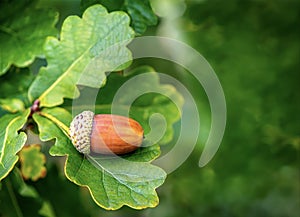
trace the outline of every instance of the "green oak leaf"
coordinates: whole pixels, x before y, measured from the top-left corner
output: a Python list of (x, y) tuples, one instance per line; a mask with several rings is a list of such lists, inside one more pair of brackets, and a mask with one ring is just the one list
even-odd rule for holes
[(132, 25), (137, 35), (141, 35), (142, 34), (146, 31), (148, 25), (149, 26), (153, 26), (157, 24), (157, 17), (152, 10), (150, 5), (149, 0), (124, 0), (124, 5), (125, 9), (131, 17), (132, 19)]
[(6, 177), (13, 168), (15, 164), (18, 160), (17, 154), (25, 144), (27, 137), (24, 132), (18, 133), (19, 130), (23, 127), (26, 122), (30, 112), (30, 110), (28, 109), (22, 113), (13, 114), (9, 114), (5, 115), (0, 118), (0, 130), (1, 128), (0, 137), (0, 180)]
[[(129, 25), (130, 20), (127, 14), (123, 12), (116, 12), (108, 13), (104, 7), (100, 5), (94, 5), (86, 10), (81, 19), (77, 16), (70, 16), (64, 21), (61, 32), (60, 39), (49, 37), (45, 46), (46, 58), (48, 62), (48, 66), (42, 68), (29, 90), (29, 97), (31, 101), (38, 99), (42, 107), (51, 107), (63, 103), (63, 98), (78, 98), (79, 92), (76, 85), (79, 80), (85, 84), (89, 84), (89, 81), (93, 81), (92, 86), (100, 86), (104, 84), (106, 77), (104, 72), (116, 69), (120, 70), (128, 65), (123, 62), (131, 60), (131, 54), (125, 46), (134, 35), (133, 31)], [(120, 63), (115, 62), (120, 58)]]
[[(67, 124), (71, 122), (71, 116), (69, 112), (64, 109), (57, 107), (50, 109), (45, 108), (40, 111), (40, 113), (37, 113), (33, 114), (33, 118), (36, 123), (38, 124), (38, 128), (40, 133), (39, 136), (42, 142), (43, 141), (48, 141), (54, 139), (55, 139), (55, 141), (54, 145), (50, 150), (50, 154), (52, 154), (51, 149), (59, 151), (63, 153), (66, 153), (70, 144), (70, 140), (67, 135), (68, 135), (68, 132), (65, 132), (65, 128), (69, 125)], [(53, 111), (57, 115), (55, 116), (52, 115)], [(57, 119), (57, 116), (59, 116), (59, 119)], [(63, 122), (60, 121), (63, 120)]]
[[(103, 189), (94, 189), (101, 193), (106, 192), (106, 196), (105, 200), (102, 200), (99, 205), (109, 209), (118, 209), (124, 204), (136, 209), (141, 209), (149, 207), (155, 207), (159, 201), (156, 193), (154, 189), (163, 184), (166, 177), (165, 173), (162, 169), (147, 162), (136, 162), (125, 159), (127, 158), (105, 159), (98, 159), (88, 156), (89, 161), (99, 170), (90, 173), (89, 173), (92, 177), (95, 172), (95, 181), (101, 181)], [(75, 176), (77, 176), (76, 171)]]
[[(13, 64), (19, 67), (25, 67), (32, 63), (36, 57), (40, 57), (44, 55), (43, 46), (47, 36), (54, 36), (57, 32), (55, 25), (58, 19), (58, 14), (50, 9), (37, 9), (29, 3), (25, 4), (21, 1), (1, 1), (0, 14), (1, 14), (0, 19), (0, 75), (4, 74), (11, 65)], [(6, 14), (8, 16), (1, 16)]]
[(125, 156), (121, 159), (117, 158), (110, 158), (104, 157), (100, 160), (89, 156), (84, 156), (77, 151), (67, 137), (64, 132), (71, 120), (71, 116), (69, 112), (61, 108), (43, 108), (40, 114), (34, 114), (33, 117), (38, 126), (41, 140), (46, 141), (56, 139), (55, 145), (50, 150), (50, 154), (56, 156), (63, 156), (67, 155), (67, 159), (65, 164), (65, 173), (68, 179), (78, 185), (87, 187), (96, 203), (103, 208), (110, 210), (114, 210), (126, 205), (136, 209), (140, 209), (148, 207), (155, 207), (158, 203), (158, 198), (155, 189), (164, 182), (166, 176), (165, 171), (149, 163), (159, 156), (160, 153), (158, 145), (139, 149), (130, 155)]
[(40, 178), (44, 178), (46, 174), (46, 166), (45, 168), (46, 156), (42, 153), (40, 152), (41, 146), (37, 144), (35, 145), (26, 146), (19, 152), (19, 156), (21, 164), (21, 170), (22, 174), (25, 179), (30, 179), (34, 181), (38, 180)]
[[(129, 116), (139, 122), (144, 129), (146, 139), (149, 139), (153, 141), (158, 141), (158, 144), (163, 145), (168, 143), (173, 139), (174, 133), (173, 124), (180, 120), (182, 107), (184, 102), (183, 98), (179, 92), (172, 85), (160, 83), (159, 75), (150, 66), (141, 66), (129, 72), (125, 76), (115, 73), (109, 75), (106, 85), (99, 90), (97, 89), (86, 88), (81, 90), (81, 96), (73, 102), (72, 111), (92, 110), (95, 106), (95, 110), (97, 114), (106, 113), (111, 113), (125, 116), (127, 115), (126, 111), (129, 110)], [(131, 102), (132, 96), (136, 95), (141, 89), (145, 94), (137, 98), (133, 103)], [(158, 112), (165, 119), (165, 123), (155, 116)], [(121, 89), (121, 94), (118, 99), (114, 98), (119, 90)], [(143, 75), (145, 72), (147, 77), (139, 77), (139, 75)], [(124, 86), (127, 82), (131, 81), (130, 85)], [(163, 93), (161, 94), (151, 93), (153, 91)], [(92, 97), (98, 93), (96, 100)], [(114, 109), (112, 109), (112, 101), (114, 104)]]

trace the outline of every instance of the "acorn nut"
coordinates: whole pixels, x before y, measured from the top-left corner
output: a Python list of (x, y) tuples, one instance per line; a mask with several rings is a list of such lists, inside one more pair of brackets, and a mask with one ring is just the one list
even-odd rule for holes
[(133, 151), (140, 147), (142, 143), (143, 139), (143, 129), (140, 124), (133, 119), (117, 115), (104, 114), (100, 114), (96, 115), (90, 111), (84, 111), (76, 116), (75, 116), (70, 125), (70, 135), (72, 142), (75, 147), (80, 153), (87, 154), (93, 153), (104, 154), (125, 154)]

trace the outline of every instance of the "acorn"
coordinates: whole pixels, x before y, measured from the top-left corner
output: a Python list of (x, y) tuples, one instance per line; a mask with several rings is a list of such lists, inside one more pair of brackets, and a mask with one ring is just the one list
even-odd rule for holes
[(84, 111), (83, 112), (74, 117), (70, 125), (70, 137), (72, 142), (74, 146), (80, 153), (87, 154), (93, 153), (96, 154), (115, 154), (120, 155), (132, 152), (133, 151), (140, 147), (143, 141), (143, 129), (141, 125), (136, 121), (130, 118), (122, 116), (117, 115), (105, 114), (99, 114), (95, 115), (92, 111)]

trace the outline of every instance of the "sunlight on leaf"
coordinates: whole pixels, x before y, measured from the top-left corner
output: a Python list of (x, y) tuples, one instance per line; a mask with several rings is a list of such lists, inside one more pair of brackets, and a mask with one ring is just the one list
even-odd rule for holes
[[(46, 68), (42, 68), (29, 90), (29, 97), (31, 101), (39, 99), (41, 107), (52, 107), (63, 103), (63, 98), (73, 98), (78, 97), (79, 93), (76, 84), (81, 77), (83, 72), (87, 71), (92, 78), (96, 78), (97, 85), (101, 86), (106, 80), (105, 72), (111, 69), (110, 61), (118, 60), (118, 55), (119, 51), (125, 49), (121, 56), (126, 55), (121, 59), (125, 58), (128, 62), (132, 56), (125, 46), (134, 35), (133, 31), (129, 26), (130, 21), (128, 15), (123, 12), (117, 12), (107, 13), (106, 9), (100, 5), (96, 5), (87, 9), (81, 19), (77, 16), (70, 16), (64, 21), (61, 32), (60, 39), (52, 37), (48, 38), (45, 46), (48, 65)], [(115, 51), (108, 48), (119, 43), (121, 43)], [(109, 53), (109, 58), (103, 59), (103, 53)], [(87, 79), (95, 81), (95, 79), (83, 78)]]

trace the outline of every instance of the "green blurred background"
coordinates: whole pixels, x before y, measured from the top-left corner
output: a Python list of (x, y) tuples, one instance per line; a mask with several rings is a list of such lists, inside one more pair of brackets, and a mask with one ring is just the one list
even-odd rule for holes
[[(209, 126), (209, 112), (208, 103), (202, 89), (196, 87), (197, 83), (184, 74), (180, 77), (189, 87), (198, 101), (202, 127), (199, 144), (189, 159), (177, 170), (169, 176), (165, 184), (160, 190), (160, 205), (156, 209), (146, 211), (146, 216), (267, 216), (299, 216), (300, 210), (300, 180), (299, 172), (300, 160), (299, 156), (300, 142), (300, 76), (299, 72), (300, 48), (300, 16), (300, 1), (244, 1), (233, 0), (229, 1), (153, 1), (156, 10), (160, 15), (164, 15), (156, 33), (182, 40), (196, 49), (209, 61), (219, 78), (224, 90), (228, 111), (226, 132), (219, 150), (211, 162), (203, 168), (196, 167)], [(160, 9), (161, 2), (165, 2), (168, 7)]]
[[(105, 211), (95, 205), (86, 189), (81, 189), (66, 180), (56, 167), (50, 168), (46, 179), (33, 183), (38, 189), (42, 197), (51, 202), (57, 216), (96, 216), (117, 217), (122, 216), (165, 217), (236, 216), (240, 217), (251, 216), (298, 217), (300, 212), (300, 180), (299, 172), (300, 160), (299, 156), (300, 144), (300, 76), (299, 72), (300, 48), (300, 0), (260, 0), (254, 1), (232, 0), (228, 1), (180, 0), (152, 0), (152, 6), (160, 18), (158, 26), (148, 29), (146, 35), (160, 35), (179, 39), (196, 49), (209, 61), (219, 78), (224, 90), (228, 111), (226, 131), (221, 146), (211, 162), (201, 169), (197, 166), (210, 125), (210, 111), (208, 101), (202, 88), (190, 74), (174, 66), (172, 70), (162, 62), (154, 60), (143, 60), (148, 64), (159, 70), (173, 75), (189, 88), (198, 104), (202, 127), (197, 146), (187, 161), (173, 173), (169, 174), (165, 184), (158, 189), (160, 204), (155, 208), (138, 211), (125, 207), (117, 211)], [(80, 1), (52, 1), (47, 3), (60, 10), (62, 20), (67, 15), (80, 13)], [(116, 2), (106, 0), (102, 3), (111, 10), (118, 6)], [(61, 192), (59, 198), (56, 192)]]

